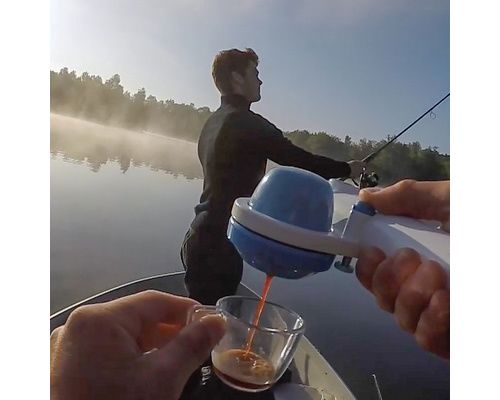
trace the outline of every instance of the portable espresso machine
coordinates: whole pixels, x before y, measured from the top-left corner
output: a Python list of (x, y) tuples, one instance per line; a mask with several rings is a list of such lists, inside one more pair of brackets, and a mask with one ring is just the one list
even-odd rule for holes
[(290, 279), (296, 279), (328, 270), (333, 264), (339, 271), (354, 272), (354, 259), (358, 257), (362, 245), (377, 246), (388, 255), (403, 247), (413, 248), (421, 254), (423, 258), (438, 261), (449, 274), (449, 234), (440, 229), (436, 221), (426, 221), (379, 214), (369, 204), (359, 201), (357, 188), (339, 180), (327, 180), (311, 172), (293, 167), (277, 167), (266, 174), (250, 198), (239, 198), (234, 202), (228, 227), (228, 237), (238, 251), (245, 262), (269, 275)]

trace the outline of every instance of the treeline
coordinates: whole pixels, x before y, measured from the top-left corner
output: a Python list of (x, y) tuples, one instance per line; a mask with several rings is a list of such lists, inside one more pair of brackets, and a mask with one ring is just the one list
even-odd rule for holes
[[(69, 72), (66, 67), (57, 72), (50, 71), (51, 111), (58, 113), (76, 116), (93, 121), (140, 131), (144, 130), (192, 141), (196, 141), (203, 125), (212, 113), (208, 107), (197, 108), (192, 104), (179, 104), (171, 100), (157, 100), (156, 96), (148, 95), (143, 87), (134, 94), (125, 91), (117, 73), (104, 82), (100, 76), (89, 74), (85, 72), (78, 76), (75, 71)], [(449, 179), (450, 156), (441, 154), (434, 148), (422, 148), (418, 142), (406, 144), (395, 142), (376, 157), (371, 164), (380, 177), (382, 182), (387, 184), (405, 178), (428, 180)], [(311, 133), (306, 130), (285, 133), (290, 140), (297, 145), (314, 153), (342, 160), (361, 159), (387, 142), (390, 138), (380, 141), (362, 139), (356, 143), (347, 135), (343, 140), (336, 136), (330, 135), (325, 132)]]
[(147, 95), (144, 88), (139, 89), (135, 94), (125, 91), (121, 83), (120, 77), (117, 73), (104, 82), (100, 76), (90, 75), (86, 72), (78, 76), (75, 71), (69, 72), (67, 68), (63, 68), (58, 72), (50, 71), (50, 81), (51, 111), (58, 113), (75, 116), (96, 122), (118, 126), (134, 130), (144, 130), (182, 138), (187, 140), (196, 141), (203, 125), (211, 114), (210, 109), (206, 107), (197, 108), (192, 104), (179, 104), (171, 100), (158, 100), (155, 96)]
[[(450, 173), (450, 157), (439, 153), (436, 148), (422, 148), (419, 142), (404, 144), (396, 141), (381, 152), (377, 156), (370, 164), (370, 168), (377, 172), (382, 183), (389, 184), (405, 178), (410, 178), (420, 180), (438, 180), (449, 179)], [(287, 137), (295, 144), (314, 153), (342, 160), (362, 159), (385, 144), (392, 138), (379, 141), (362, 139), (357, 143), (353, 142), (350, 136), (346, 135), (343, 141), (338, 137), (329, 135), (325, 132), (313, 133), (299, 130), (287, 133)]]

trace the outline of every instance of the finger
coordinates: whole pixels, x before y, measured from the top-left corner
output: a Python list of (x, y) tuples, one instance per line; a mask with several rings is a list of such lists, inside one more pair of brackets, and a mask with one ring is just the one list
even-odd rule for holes
[(146, 352), (151, 350), (155, 348), (161, 348), (171, 340), (179, 333), (183, 326), (179, 324), (172, 324), (161, 323), (152, 325), (148, 328), (144, 329), (141, 333), (140, 337), (137, 339), (137, 343), (142, 352)]
[(65, 326), (59, 326), (53, 330), (50, 336), (50, 345), (51, 347), (57, 344), (58, 338), (62, 331), (64, 327)]
[(380, 307), (384, 310), (392, 313), (394, 310), (394, 304), (402, 285), (409, 276), (414, 273), (421, 261), (418, 253), (412, 249), (404, 248), (396, 252), (394, 256), (387, 259), (380, 263), (374, 274), (372, 282), (372, 291), (375, 296)]
[[(363, 189), (359, 193), (360, 200), (370, 203), (375, 208), (380, 212), (384, 214), (399, 215), (407, 215), (413, 211), (415, 201), (414, 199), (415, 196), (419, 197), (415, 192), (414, 187), (415, 181), (409, 180), (404, 180), (380, 190)], [(421, 201), (420, 197), (416, 201)]]
[(415, 338), (421, 347), (444, 358), (449, 358), (450, 350), (450, 297), (448, 289), (442, 289), (435, 292), (432, 297), (428, 306), (422, 314), (418, 323), (415, 333)]
[[(184, 327), (175, 338), (171, 340), (168, 344), (157, 351), (148, 354), (143, 357), (149, 360), (152, 367), (151, 378), (160, 384), (169, 385), (168, 390), (172, 390), (172, 385), (174, 385), (174, 397), (180, 395), (185, 384), (194, 371), (208, 358), (212, 349), (220, 340), (223, 336), (225, 331), (225, 321), (220, 317), (211, 315), (203, 318)], [(170, 381), (164, 377), (175, 376), (177, 379)]]
[(51, 369), (53, 364), (54, 358), (59, 350), (59, 341), (62, 336), (64, 326), (60, 326), (53, 330), (50, 336), (50, 361)]
[(445, 221), (449, 220), (449, 181), (416, 181), (407, 179), (380, 190), (364, 189), (360, 191), (359, 196), (361, 200), (369, 203), (379, 211), (384, 214), (406, 216), (421, 219), (428, 219), (441, 221)]
[(365, 247), (361, 249), (361, 251), (358, 260), (356, 264), (356, 275), (358, 279), (363, 286), (370, 291), (372, 287), (372, 281), (375, 271), (379, 265), (386, 257), (384, 252), (378, 248), (374, 247)]
[(434, 261), (425, 261), (416, 269), (415, 273), (410, 276), (404, 284), (401, 289), (395, 303), (395, 316), (398, 323), (402, 329), (413, 333), (416, 327), (422, 313), (427, 307), (432, 297), (435, 292), (446, 287), (446, 276), (440, 265)]
[(174, 324), (184, 325), (186, 321), (186, 317), (188, 312), (191, 307), (199, 303), (192, 299), (152, 290), (142, 292), (124, 297), (101, 305), (115, 318), (115, 321), (121, 325), (135, 338), (139, 337), (142, 331), (160, 322)]

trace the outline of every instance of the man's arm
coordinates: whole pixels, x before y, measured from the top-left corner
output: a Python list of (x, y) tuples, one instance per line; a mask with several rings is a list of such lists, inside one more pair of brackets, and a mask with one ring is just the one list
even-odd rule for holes
[(327, 179), (342, 177), (349, 177), (351, 174), (351, 169), (348, 163), (334, 160), (330, 158), (311, 153), (295, 145), (289, 140), (284, 137), (282, 132), (274, 125), (258, 114), (254, 114), (255, 118), (254, 124), (256, 129), (251, 133), (253, 144), (266, 153), (267, 158), (279, 164), (297, 167), (311, 171)]

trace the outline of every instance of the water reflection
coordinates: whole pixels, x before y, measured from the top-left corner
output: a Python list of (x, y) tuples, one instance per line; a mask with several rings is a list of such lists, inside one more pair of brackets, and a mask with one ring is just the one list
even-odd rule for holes
[(109, 127), (66, 116), (51, 114), (51, 143), (50, 147), (52, 156), (62, 156), (64, 160), (71, 160), (86, 165), (94, 172), (98, 172), (102, 166), (111, 161), (119, 163), (121, 173), (126, 173), (131, 165), (137, 167), (145, 166), (154, 171), (163, 171), (175, 176), (180, 175), (189, 179), (202, 178), (202, 170), (196, 154), (196, 144), (182, 140), (144, 132), (136, 132), (114, 127)]
[(51, 114), (51, 313), (97, 293), (138, 278), (182, 270), (179, 255), (179, 248), (186, 229), (193, 216), (193, 209), (201, 193), (202, 171), (197, 157), (196, 144), (147, 133), (140, 133), (102, 125), (61, 115)]

